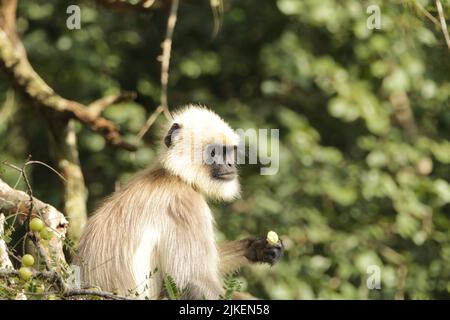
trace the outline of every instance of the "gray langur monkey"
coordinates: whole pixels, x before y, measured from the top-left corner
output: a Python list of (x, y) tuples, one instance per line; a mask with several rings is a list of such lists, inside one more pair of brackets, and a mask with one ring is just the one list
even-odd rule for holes
[(124, 295), (135, 293), (141, 298), (156, 299), (164, 296), (163, 283), (165, 275), (170, 275), (183, 293), (184, 299), (217, 299), (224, 293), (222, 276), (240, 267), (253, 262), (265, 262), (273, 265), (283, 254), (283, 244), (270, 245), (263, 239), (250, 238), (217, 245), (214, 234), (214, 220), (205, 198), (210, 198), (227, 201), (234, 199), (239, 195), (240, 189), (234, 157), (239, 141), (238, 135), (218, 115), (203, 107), (189, 105), (175, 113), (173, 120), (168, 127), (158, 165), (139, 174), (125, 186), (108, 198), (90, 219), (81, 238), (74, 263), (80, 267), (82, 283)]

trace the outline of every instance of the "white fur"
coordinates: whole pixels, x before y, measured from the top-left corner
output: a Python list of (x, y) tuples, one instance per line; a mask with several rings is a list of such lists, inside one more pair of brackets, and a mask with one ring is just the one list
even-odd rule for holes
[(156, 270), (159, 263), (154, 257), (156, 257), (156, 245), (158, 242), (158, 232), (152, 227), (147, 227), (135, 252), (133, 258), (133, 275), (136, 285), (135, 292), (138, 293), (141, 298), (157, 299), (160, 293), (162, 279), (160, 274), (154, 271)]
[(239, 144), (239, 137), (227, 123), (214, 112), (204, 107), (189, 105), (174, 114), (174, 120), (170, 123), (169, 128), (175, 123), (179, 124), (181, 128), (173, 136), (172, 145), (161, 153), (161, 162), (164, 168), (209, 197), (221, 200), (232, 200), (239, 196), (240, 190), (240, 186), (237, 178), (231, 181), (222, 181), (211, 179), (210, 174), (206, 167), (202, 161), (205, 148), (210, 144), (220, 144), (236, 146)]

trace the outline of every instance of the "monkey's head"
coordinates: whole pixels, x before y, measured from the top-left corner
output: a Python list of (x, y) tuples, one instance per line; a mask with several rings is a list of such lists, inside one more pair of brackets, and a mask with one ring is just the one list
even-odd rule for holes
[(161, 163), (164, 168), (204, 194), (210, 197), (222, 200), (232, 200), (239, 195), (240, 189), (236, 164), (236, 152), (239, 141), (239, 137), (230, 126), (215, 113), (204, 107), (190, 105), (174, 113), (173, 120), (168, 126), (164, 140), (165, 145), (161, 157)]

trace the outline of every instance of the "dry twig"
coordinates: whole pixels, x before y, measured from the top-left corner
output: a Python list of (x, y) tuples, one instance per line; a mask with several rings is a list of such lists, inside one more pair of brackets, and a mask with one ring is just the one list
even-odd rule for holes
[(88, 109), (92, 116), (95, 117), (99, 117), (105, 109), (114, 104), (131, 100), (134, 100), (136, 97), (136, 93), (132, 92), (123, 92), (118, 94), (114, 95), (107, 96), (99, 99), (93, 102), (88, 105)]
[(132, 1), (116, 0), (97, 0), (97, 2), (98, 2), (105, 6), (116, 9), (129, 9), (142, 10), (159, 9), (165, 6), (165, 1), (159, 0), (144, 0), (136, 1), (130, 2)]
[(441, 1), (440, 0), (436, 0), (436, 6), (438, 13), (441, 25), (442, 32), (443, 32), (446, 43), (449, 50), (450, 50), (450, 37), (448, 31), (446, 22)]
[(161, 63), (161, 72), (160, 79), (161, 87), (160, 104), (157, 109), (153, 112), (147, 120), (146, 123), (137, 135), (138, 139), (142, 139), (142, 138), (150, 128), (156, 120), (159, 115), (163, 112), (169, 121), (172, 117), (169, 110), (167, 89), (168, 87), (169, 72), (172, 42), (173, 34), (177, 19), (178, 8), (179, 4), (179, 0), (172, 0), (171, 7), (169, 17), (167, 22), (167, 26), (165, 38), (162, 44), (162, 55), (158, 58)]
[(415, 0), (413, 0), (413, 3), (416, 8), (425, 15), (425, 17), (429, 19), (433, 24), (439, 28), (440, 28), (440, 24), (438, 20), (427, 10), (422, 5), (419, 1)]

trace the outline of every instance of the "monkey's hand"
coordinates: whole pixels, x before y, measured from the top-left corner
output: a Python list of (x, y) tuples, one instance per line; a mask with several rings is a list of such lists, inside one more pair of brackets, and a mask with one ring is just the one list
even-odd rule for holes
[(270, 265), (274, 265), (282, 256), (284, 251), (284, 247), (281, 241), (275, 244), (269, 244), (266, 239), (254, 238), (250, 238), (252, 239), (247, 239), (248, 243), (248, 247), (244, 256), (249, 260), (253, 262), (269, 263)]

